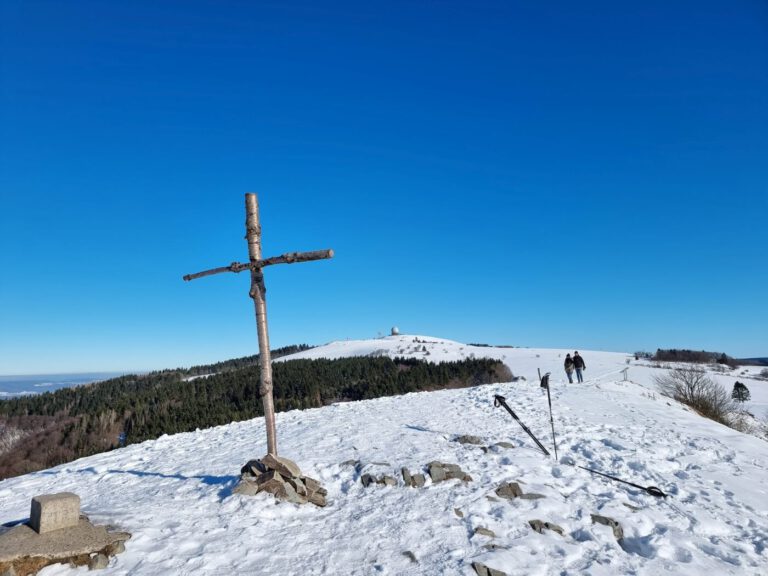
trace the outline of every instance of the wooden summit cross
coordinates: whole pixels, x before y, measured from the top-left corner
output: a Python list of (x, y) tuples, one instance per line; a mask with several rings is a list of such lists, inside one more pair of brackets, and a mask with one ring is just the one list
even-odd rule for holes
[(277, 451), (271, 360), (266, 314), (265, 287), (262, 269), (267, 266), (278, 264), (288, 264), (329, 258), (333, 258), (333, 250), (325, 250), (287, 253), (280, 256), (262, 259), (261, 236), (261, 229), (259, 217), (257, 194), (249, 193), (245, 195), (246, 209), (246, 227), (249, 255), (249, 263), (234, 262), (230, 265), (183, 276), (185, 282), (206, 276), (227, 272), (238, 273), (245, 270), (250, 270), (251, 276), (250, 296), (254, 301), (259, 347), (260, 371), (260, 382), (259, 393), (262, 399), (265, 416), (268, 455), (278, 456)]

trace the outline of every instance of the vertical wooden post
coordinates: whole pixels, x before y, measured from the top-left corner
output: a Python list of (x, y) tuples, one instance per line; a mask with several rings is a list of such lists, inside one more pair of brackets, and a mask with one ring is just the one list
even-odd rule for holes
[[(265, 290), (263, 275), (261, 268), (253, 267), (251, 271), (251, 282), (250, 295), (254, 302), (259, 346), (260, 374), (260, 385), (259, 390), (264, 410), (267, 439), (267, 453), (277, 456), (277, 449), (271, 359), (266, 313)], [(246, 228), (250, 262), (254, 263), (262, 260), (261, 235), (257, 195), (249, 192), (245, 195), (246, 205)]]

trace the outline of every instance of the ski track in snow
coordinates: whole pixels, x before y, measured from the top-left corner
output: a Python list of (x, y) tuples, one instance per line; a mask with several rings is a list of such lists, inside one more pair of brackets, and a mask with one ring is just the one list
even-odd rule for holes
[[(305, 474), (319, 479), (328, 491), (327, 508), (278, 503), (269, 495), (239, 496), (231, 493), (244, 462), (267, 453), (263, 418), (195, 432), (169, 436), (0, 482), (0, 523), (26, 519), (32, 496), (72, 490), (81, 496), (83, 510), (95, 523), (112, 525), (133, 533), (124, 553), (112, 559), (104, 574), (373, 574), (400, 575), (475, 574), (470, 564), (476, 560), (511, 575), (588, 574), (767, 574), (768, 478), (768, 443), (707, 420), (655, 392), (650, 377), (659, 370), (633, 363), (628, 382), (620, 381), (627, 354), (583, 352), (588, 368), (585, 384), (564, 384), (560, 368), (565, 351), (474, 347), (434, 338), (404, 336), (368, 341), (342, 342), (300, 353), (293, 357), (332, 357), (365, 354), (409, 355), (439, 362), (473, 355), (501, 358), (526, 381), (392, 397), (277, 414), (279, 453), (296, 461)], [(493, 396), (500, 393), (550, 452), (552, 443), (546, 392), (538, 386), (538, 367), (553, 371), (551, 395), (560, 461), (545, 457), (505, 410), (493, 407)], [(403, 487), (399, 468), (421, 473), (430, 460), (456, 463), (472, 476), (473, 482), (450, 481), (418, 488)], [(664, 500), (569, 465), (571, 461), (644, 486), (656, 485), (670, 496)], [(500, 482), (519, 481), (523, 491), (546, 495), (542, 500), (489, 499)], [(625, 537), (619, 545), (608, 526), (591, 523), (592, 512), (611, 517), (622, 523)], [(400, 485), (363, 487), (359, 477), (366, 472), (396, 476)], [(532, 518), (553, 522), (565, 528), (565, 535), (535, 533), (526, 523)], [(462, 433), (480, 436), (489, 450), (453, 441)], [(88, 571), (53, 565), (40, 572), (47, 576)], [(747, 380), (754, 397), (765, 401), (765, 383)], [(496, 538), (475, 534), (477, 527), (491, 528)], [(492, 446), (500, 440), (515, 443), (514, 450)]]

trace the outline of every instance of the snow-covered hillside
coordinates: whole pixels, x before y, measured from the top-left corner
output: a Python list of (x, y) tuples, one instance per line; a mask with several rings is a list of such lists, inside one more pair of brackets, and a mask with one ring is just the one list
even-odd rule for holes
[[(626, 354), (581, 351), (587, 365), (585, 384), (564, 384), (563, 350), (475, 347), (426, 336), (395, 336), (376, 340), (338, 342), (291, 356), (306, 358), (379, 354), (420, 357), (434, 362), (472, 356), (501, 358), (520, 379), (512, 383), (401, 396), (277, 414), (279, 452), (326, 486), (329, 504), (326, 508), (278, 503), (269, 495), (241, 496), (230, 493), (244, 462), (267, 452), (262, 418), (159, 439), (0, 482), (0, 524), (26, 518), (33, 495), (71, 490), (81, 495), (83, 510), (97, 523), (110, 524), (133, 533), (124, 553), (112, 559), (106, 574), (381, 574), (400, 575), (475, 574), (470, 563), (479, 562), (509, 574), (767, 574), (768, 566), (768, 443), (705, 419), (654, 392), (652, 376), (660, 371)], [(362, 473), (399, 475), (401, 466), (417, 473), (433, 460), (455, 463), (472, 476), (472, 482), (450, 481), (418, 488), (361, 485)], [(500, 393), (547, 448), (552, 444), (546, 393), (538, 385), (537, 370), (552, 372), (552, 401), (560, 462), (544, 456), (507, 412), (493, 406), (493, 396)], [(715, 376), (729, 391), (736, 379), (747, 384), (754, 400), (747, 405), (760, 417), (768, 405), (768, 383), (736, 374)], [(643, 486), (656, 485), (670, 496), (665, 500), (575, 468), (569, 462), (597, 469)], [(493, 491), (503, 482), (519, 482), (524, 492), (542, 493), (542, 500), (498, 500)], [(625, 538), (619, 544), (608, 527), (592, 523), (590, 514), (609, 516), (622, 524)], [(527, 523), (534, 518), (563, 526), (565, 534), (534, 532)], [(463, 434), (479, 436), (487, 449), (454, 441)], [(56, 566), (43, 569), (45, 575), (74, 573), (70, 568)], [(495, 538), (474, 532), (480, 527), (493, 531)], [(493, 446), (501, 441), (514, 443), (515, 449)], [(622, 381), (621, 371), (628, 367), (628, 381)]]

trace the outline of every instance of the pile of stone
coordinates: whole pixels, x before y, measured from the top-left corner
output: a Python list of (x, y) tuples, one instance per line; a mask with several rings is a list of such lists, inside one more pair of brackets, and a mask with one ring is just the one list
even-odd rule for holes
[(93, 525), (86, 516), (80, 514), (80, 498), (75, 494), (67, 492), (38, 496), (32, 499), (30, 519), (27, 523), (19, 524), (0, 534), (0, 576), (32, 576), (46, 566), (54, 564), (68, 564), (73, 567), (87, 565), (91, 570), (108, 567), (110, 557), (123, 552), (125, 548), (124, 542), (132, 536), (125, 532), (109, 532), (106, 527)]
[(299, 467), (289, 459), (269, 454), (261, 459), (250, 460), (243, 466), (239, 483), (234, 489), (233, 493), (248, 495), (254, 495), (261, 492), (272, 494), (277, 499), (298, 504), (312, 503), (323, 508), (327, 503), (326, 498), (327, 492), (317, 480), (303, 475)]

